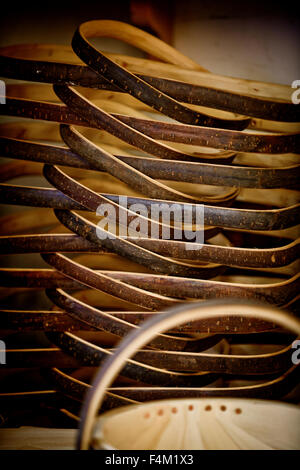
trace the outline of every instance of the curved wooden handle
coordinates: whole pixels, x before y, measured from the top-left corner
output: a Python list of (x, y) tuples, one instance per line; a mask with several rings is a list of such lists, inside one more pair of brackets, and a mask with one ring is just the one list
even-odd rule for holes
[(103, 400), (105, 392), (122, 369), (124, 362), (128, 359), (139, 349), (149, 343), (157, 334), (170, 329), (175, 326), (201, 319), (213, 318), (222, 315), (229, 317), (240, 316), (245, 318), (254, 317), (277, 324), (299, 335), (300, 335), (300, 321), (285, 312), (277, 310), (268, 306), (260, 304), (247, 304), (239, 302), (226, 303), (218, 301), (208, 301), (210, 302), (192, 303), (186, 304), (166, 311), (160, 315), (152, 318), (147, 321), (138, 329), (127, 335), (121, 342), (113, 355), (108, 358), (103, 364), (97, 373), (83, 406), (77, 444), (78, 448), (84, 450), (88, 450), (93, 428), (94, 420)]

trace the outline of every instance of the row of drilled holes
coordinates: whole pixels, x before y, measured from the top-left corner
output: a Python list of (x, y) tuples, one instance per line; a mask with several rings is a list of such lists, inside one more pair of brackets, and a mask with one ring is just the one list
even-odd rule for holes
[[(161, 416), (164, 414), (164, 410), (163, 409), (159, 409), (157, 412), (158, 417), (159, 416)], [(212, 406), (211, 405), (207, 405), (204, 409), (206, 411), (210, 411), (212, 410)], [(242, 412), (243, 411), (239, 408), (237, 408), (233, 411), (237, 414), (241, 414)], [(225, 412), (227, 408), (226, 407), (225, 405), (221, 405), (220, 408), (221, 411)], [(175, 414), (179, 411), (178, 410), (175, 406), (171, 410), (172, 413)], [(194, 407), (193, 405), (189, 405), (188, 408), (189, 411), (193, 411)], [(150, 413), (148, 411), (146, 414), (145, 412), (144, 418), (148, 418), (150, 417)]]

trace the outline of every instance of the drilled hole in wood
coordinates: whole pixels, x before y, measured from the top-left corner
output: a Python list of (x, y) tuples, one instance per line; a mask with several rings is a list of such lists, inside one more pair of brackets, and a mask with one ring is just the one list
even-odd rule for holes
[(172, 410), (172, 413), (176, 414), (178, 410), (177, 409), (175, 406), (174, 408), (172, 408), (171, 412)]
[(205, 408), (205, 411), (211, 411), (212, 408), (211, 405), (207, 405)]
[(188, 410), (192, 411), (194, 408), (194, 406), (193, 405), (189, 405), (188, 408)]
[(164, 412), (163, 409), (159, 409), (157, 413), (159, 416), (162, 416)]
[(221, 411), (226, 411), (226, 406), (225, 405), (221, 405), (220, 407)]
[(150, 413), (148, 411), (146, 414), (145, 412), (144, 418), (147, 419), (150, 417)]
[(242, 412), (243, 411), (239, 408), (236, 408), (235, 411), (236, 414), (241, 414)]

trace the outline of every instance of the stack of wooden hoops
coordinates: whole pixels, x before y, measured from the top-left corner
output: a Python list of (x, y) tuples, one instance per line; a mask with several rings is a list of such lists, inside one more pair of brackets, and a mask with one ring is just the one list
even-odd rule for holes
[[(7, 80), (6, 103), (0, 105), (0, 113), (6, 117), (0, 125), (0, 156), (11, 159), (1, 166), (0, 200), (1, 204), (34, 207), (1, 219), (0, 252), (3, 256), (39, 253), (49, 268), (1, 268), (1, 296), (5, 306), (1, 311), (1, 327), (4, 332), (46, 332), (52, 347), (16, 348), (6, 350), (6, 370), (39, 368), (46, 372), (49, 387), (45, 389), (17, 390), (0, 394), (0, 401), (9, 407), (18, 400), (29, 400), (34, 408), (42, 397), (56, 400), (63, 413), (76, 420), (77, 409), (90, 385), (76, 372), (84, 369), (89, 377), (105, 358), (110, 356), (117, 340), (137, 329), (144, 320), (180, 303), (218, 299), (225, 304), (232, 299), (288, 310), (294, 316), (299, 314), (299, 287), (298, 260), (300, 240), (297, 236), (299, 210), (297, 185), (300, 171), (300, 107), (291, 102), (291, 87), (214, 75), (160, 40), (130, 25), (114, 21), (99, 20), (82, 24), (73, 35), (72, 47), (41, 45), (8, 46), (0, 50), (0, 76)], [(185, 323), (157, 336), (127, 364), (118, 380), (107, 391), (102, 409), (159, 398), (238, 397), (278, 399), (291, 394), (299, 382), (299, 368), (291, 362), (291, 335), (275, 322), (270, 309), (270, 321), (263, 318), (245, 318), (241, 316), (220, 315)], [(119, 204), (119, 195), (127, 197), (128, 205), (143, 204), (150, 210), (154, 204), (186, 206), (194, 225), (198, 205), (204, 205), (204, 243), (186, 249), (189, 231), (180, 240), (176, 239), (172, 217), (170, 221), (170, 240), (161, 237), (166, 225), (162, 220), (155, 221), (159, 238), (149, 238), (141, 227), (149, 228), (150, 219)], [(100, 204), (111, 204), (119, 220), (140, 221), (140, 237), (100, 237), (96, 210)], [(156, 57), (152, 60), (100, 52), (90, 41), (100, 37), (112, 37), (126, 42)], [(53, 304), (47, 309), (26, 305), (20, 310), (7, 307), (7, 296), (44, 291)], [(48, 183), (43, 188), (9, 184), (11, 180), (21, 176), (43, 174)]]

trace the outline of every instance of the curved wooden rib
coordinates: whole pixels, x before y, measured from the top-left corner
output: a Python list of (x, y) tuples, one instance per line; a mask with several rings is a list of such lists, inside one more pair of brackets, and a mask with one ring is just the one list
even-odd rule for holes
[[(300, 165), (290, 165), (286, 167), (258, 168), (260, 167), (213, 164), (198, 162), (183, 162), (177, 161), (175, 166), (172, 161), (138, 156), (123, 156), (117, 155), (117, 158), (150, 178), (173, 181), (179, 181), (200, 184), (254, 188), (297, 188), (300, 170)], [(0, 137), (0, 148), (1, 156), (17, 159), (24, 159), (32, 161), (92, 170), (105, 171), (105, 166), (99, 159), (96, 166), (69, 149), (57, 146), (32, 142), (6, 137)]]
[[(183, 102), (215, 108), (260, 118), (283, 121), (300, 121), (298, 109), (290, 103), (290, 87), (239, 79), (198, 71), (190, 71), (170, 64), (115, 54), (105, 54), (110, 58), (136, 75), (140, 78), (173, 98)], [(1, 75), (6, 77), (39, 82), (72, 84), (95, 88), (100, 88), (122, 91), (108, 82), (91, 69), (81, 63), (70, 47), (55, 45), (28, 45), (9, 46), (0, 49), (1, 63)], [(51, 55), (53, 62), (48, 61)]]
[[(237, 283), (211, 280), (197, 279), (152, 274), (115, 271), (94, 271), (87, 268), (81, 270), (89, 273), (88, 278), (81, 280), (76, 268), (73, 269), (72, 277), (79, 280), (75, 282), (65, 279), (54, 271), (25, 269), (21, 270), (8, 268), (0, 270), (1, 281), (3, 285), (13, 287), (62, 287), (70, 289), (79, 288), (82, 283), (94, 287), (101, 284), (101, 278), (103, 278), (103, 284), (102, 289), (110, 289), (112, 280), (118, 280), (142, 290), (153, 292), (163, 298), (149, 298), (148, 308), (155, 308), (160, 301), (162, 306), (168, 303), (175, 303), (174, 299), (162, 299), (166, 296), (178, 299), (207, 299), (220, 298), (225, 299), (229, 297), (264, 301), (270, 304), (282, 306), (286, 304), (296, 296), (299, 290), (300, 273), (295, 275), (289, 279), (278, 282), (263, 284)], [(48, 261), (52, 258), (52, 263), (61, 270), (62, 261), (68, 259), (59, 255), (60, 262), (54, 262), (55, 255), (43, 255)], [(120, 296), (134, 295), (135, 290), (127, 288)], [(138, 291), (136, 291), (136, 298), (132, 298), (133, 303), (143, 302), (143, 298), (138, 300)], [(64, 267), (63, 272), (69, 277), (71, 270)], [(68, 265), (77, 267), (79, 264), (67, 260)]]
[[(119, 115), (111, 115), (105, 112), (77, 92), (74, 88), (63, 85), (54, 85), (56, 94), (70, 107), (60, 105), (24, 99), (7, 98), (6, 103), (1, 106), (0, 111), (2, 115), (14, 116), (53, 121), (107, 130), (116, 137), (147, 152), (158, 157), (176, 160), (185, 160), (190, 161), (191, 156), (175, 150), (166, 144), (160, 144), (153, 139), (172, 142), (179, 142), (225, 150), (232, 152), (251, 152), (271, 154), (282, 154), (291, 152), (300, 153), (299, 146), (299, 133), (269, 134), (257, 134), (245, 131), (234, 131), (189, 125), (168, 123)], [(199, 157), (199, 161), (209, 161), (208, 158)], [(93, 108), (93, 114), (87, 112), (87, 108)]]

